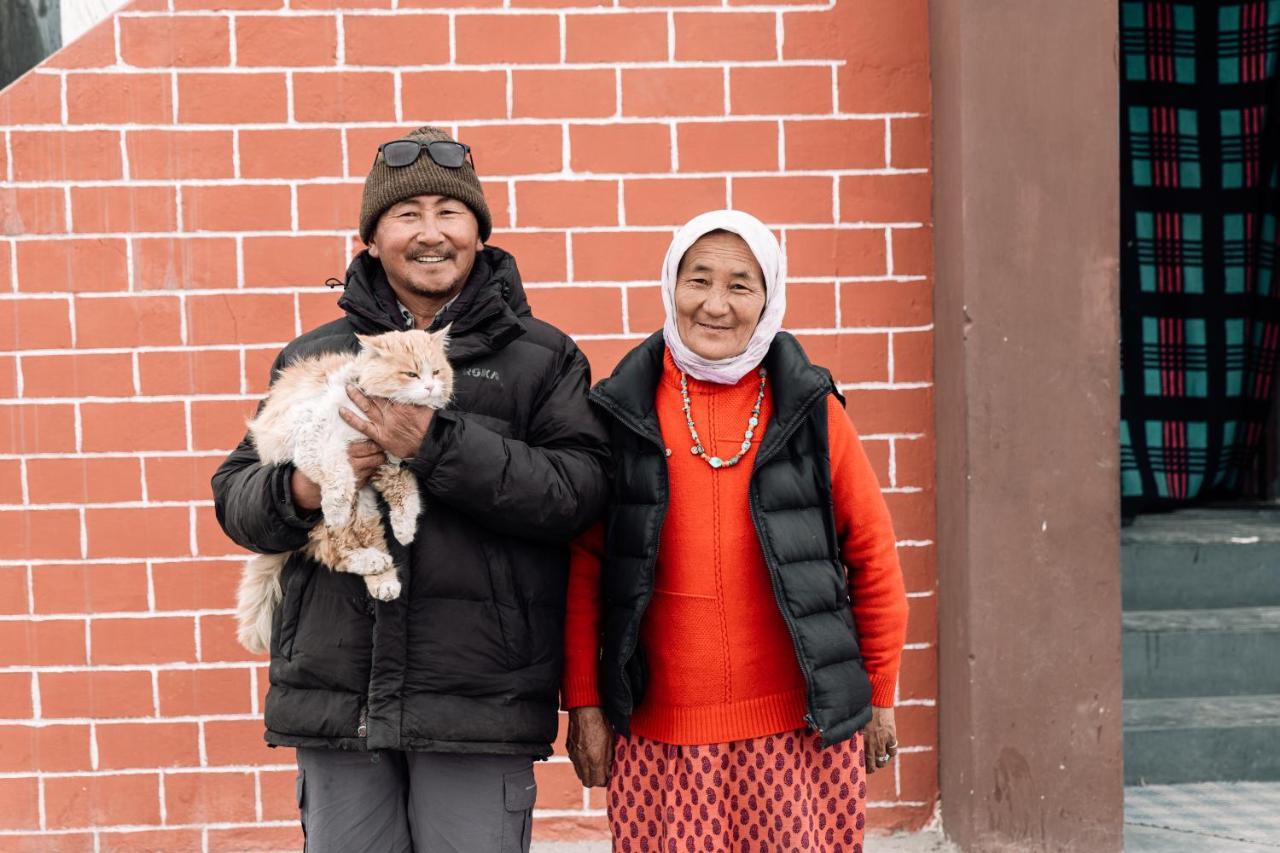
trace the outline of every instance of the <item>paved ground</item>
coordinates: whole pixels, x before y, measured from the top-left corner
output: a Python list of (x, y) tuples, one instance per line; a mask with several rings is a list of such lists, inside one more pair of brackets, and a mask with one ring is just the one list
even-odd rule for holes
[[(1125, 795), (1125, 853), (1280, 853), (1280, 783), (1238, 783), (1139, 786), (1127, 787)], [(898, 836), (868, 836), (865, 846), (867, 853), (959, 853), (958, 848), (945, 841), (937, 830)], [(535, 843), (532, 853), (610, 853), (608, 842), (560, 843)]]
[(1125, 822), (1125, 853), (1170, 853), (1193, 850), (1197, 853), (1275, 853), (1280, 850), (1280, 783), (1257, 783), (1239, 782), (1126, 787)]

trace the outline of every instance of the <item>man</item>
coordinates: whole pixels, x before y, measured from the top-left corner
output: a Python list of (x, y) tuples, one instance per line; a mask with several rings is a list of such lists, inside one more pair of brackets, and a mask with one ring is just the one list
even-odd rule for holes
[[(535, 793), (532, 760), (548, 756), (556, 733), (568, 540), (598, 516), (605, 502), (607, 447), (604, 431), (587, 406), (589, 368), (583, 355), (565, 334), (531, 316), (513, 257), (486, 245), (492, 220), (467, 147), (428, 126), (380, 148), (364, 188), (359, 231), (368, 248), (351, 262), (339, 304), (347, 316), (305, 334), (284, 348), (271, 372), (305, 355), (357, 349), (356, 335), (410, 328), (449, 329), (449, 356), (456, 373), (453, 404), (439, 412), (348, 393), (364, 415), (348, 421), (370, 439), (350, 445), (349, 454), (362, 484), (389, 454), (405, 460), (418, 477), (424, 507), (412, 545), (401, 549), (388, 534), (404, 589), (394, 602), (374, 601), (358, 576), (330, 571), (294, 553), (281, 574), (283, 599), (274, 617), (265, 719), (269, 745), (297, 747), (299, 805), (309, 853), (418, 850), (527, 851)], [(263, 466), (247, 436), (212, 477), (218, 519), (232, 540), (257, 552), (278, 553), (299, 549), (321, 516), (319, 488), (291, 465)]]

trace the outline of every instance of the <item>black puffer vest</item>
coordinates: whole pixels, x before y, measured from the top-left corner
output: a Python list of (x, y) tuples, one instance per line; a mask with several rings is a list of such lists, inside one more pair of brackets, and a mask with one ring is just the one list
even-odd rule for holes
[[(763, 363), (769, 372), (775, 412), (756, 457), (750, 481), (751, 516), (770, 574), (777, 604), (790, 631), (807, 687), (808, 723), (828, 745), (848, 739), (870, 719), (871, 686), (862, 665), (852, 619), (845, 571), (835, 530), (825, 398), (836, 390), (828, 370), (812, 365), (794, 336), (779, 332)], [(590, 401), (607, 414), (616, 468), (612, 501), (607, 515), (602, 586), (604, 606), (599, 684), (608, 717), (616, 729), (627, 734), (631, 713), (642, 700), (647, 680), (646, 662), (638, 641), (643, 616), (653, 593), (659, 544), (669, 496), (665, 451), (654, 401), (662, 371), (664, 344), (660, 331), (627, 355), (610, 377), (593, 388)]]

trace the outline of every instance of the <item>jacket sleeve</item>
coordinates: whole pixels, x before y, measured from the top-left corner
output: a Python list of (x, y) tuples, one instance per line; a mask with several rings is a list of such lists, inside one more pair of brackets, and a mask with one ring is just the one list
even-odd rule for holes
[(843, 559), (848, 575), (853, 618), (864, 663), (873, 690), (872, 704), (882, 707), (893, 707), (898, 671), (906, 635), (908, 604), (891, 517), (872, 466), (853, 426), (834, 394), (829, 399), (828, 419), (834, 511)]
[[(293, 503), (290, 482), (294, 468), (292, 464), (262, 465), (250, 436), (246, 434), (238, 446), (219, 467), (212, 477), (216, 516), (223, 530), (232, 541), (245, 548), (262, 553), (281, 553), (298, 549), (306, 543), (309, 530), (323, 518), (319, 511), (301, 513)], [(282, 362), (283, 352), (272, 366), (273, 381)]]
[(565, 710), (586, 706), (598, 706), (602, 704), (598, 688), (598, 666), (600, 651), (600, 631), (602, 602), (600, 590), (600, 577), (604, 542), (603, 523), (597, 523), (571, 544), (569, 576), (566, 601), (564, 640), (565, 667), (562, 678), (562, 706)]
[(608, 442), (605, 428), (588, 404), (589, 366), (581, 352), (569, 341), (552, 379), (538, 403), (525, 441), (506, 438), (463, 413), (445, 409), (435, 415), (418, 455), (408, 463), (433, 497), (463, 512), (486, 527), (522, 538), (565, 543), (602, 515), (607, 495)]

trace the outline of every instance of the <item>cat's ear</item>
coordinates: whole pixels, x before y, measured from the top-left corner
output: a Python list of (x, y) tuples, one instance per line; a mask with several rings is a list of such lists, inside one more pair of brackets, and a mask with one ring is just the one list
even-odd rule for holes
[(430, 334), (434, 342), (438, 343), (442, 350), (447, 352), (449, 341), (449, 335), (452, 324), (452, 322), (438, 331)]
[(368, 335), (356, 334), (356, 338), (360, 343), (363, 349), (370, 350), (373, 354), (377, 354), (381, 352), (380, 343), (377, 336), (373, 335)]

